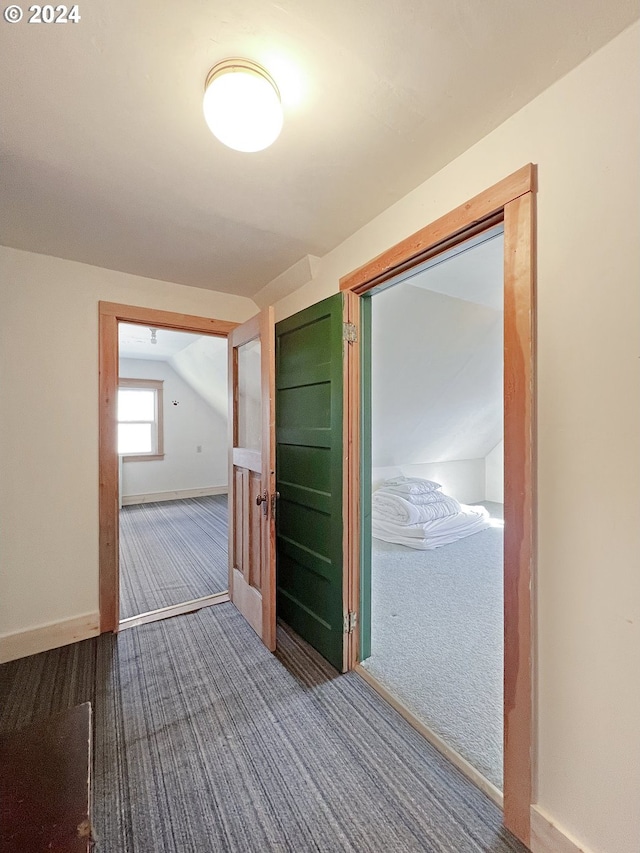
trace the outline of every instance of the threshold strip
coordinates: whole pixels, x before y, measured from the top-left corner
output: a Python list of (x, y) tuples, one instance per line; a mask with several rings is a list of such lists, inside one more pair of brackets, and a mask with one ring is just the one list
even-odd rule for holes
[(203, 597), (178, 604), (169, 606), (124, 619), (120, 621), (118, 631), (126, 630), (126, 629), (188, 613), (194, 612), (203, 608), (231, 601), (228, 592), (223, 592), (217, 594)]
[(364, 680), (416, 730), (428, 741), (452, 764), (466, 776), (469, 780), (495, 803), (503, 811), (503, 793), (468, 761), (421, 720), (398, 699), (359, 662), (353, 670)]

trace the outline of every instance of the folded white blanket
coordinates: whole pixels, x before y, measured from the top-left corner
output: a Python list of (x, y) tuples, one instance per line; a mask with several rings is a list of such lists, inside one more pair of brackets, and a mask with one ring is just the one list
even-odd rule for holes
[(382, 488), (377, 491), (384, 494), (397, 496), (409, 503), (416, 506), (420, 506), (440, 501), (449, 496), (438, 489), (427, 492), (416, 494), (398, 493), (392, 489)]
[(421, 524), (407, 525), (399, 525), (376, 519), (372, 519), (372, 533), (375, 538), (392, 543), (404, 545), (419, 550), (431, 550), (456, 541), (469, 535), (474, 534), (491, 526), (488, 512), (484, 507), (461, 504), (461, 511), (456, 515), (438, 519)]
[(390, 521), (397, 524), (408, 525), (421, 523), (457, 514), (460, 510), (460, 505), (458, 501), (443, 494), (439, 491), (432, 491), (420, 497), (434, 496), (428, 502), (417, 504), (398, 495), (382, 490), (375, 491), (372, 497), (372, 516), (384, 521)]
[(414, 478), (402, 476), (388, 479), (384, 481), (381, 488), (402, 495), (415, 495), (427, 493), (441, 488), (441, 484), (422, 478)]

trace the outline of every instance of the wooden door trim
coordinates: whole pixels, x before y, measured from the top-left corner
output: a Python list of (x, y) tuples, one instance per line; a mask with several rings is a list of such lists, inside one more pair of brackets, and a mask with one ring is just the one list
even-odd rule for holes
[(117, 433), (118, 341), (118, 321), (117, 316), (100, 311), (99, 320), (99, 593), (100, 633), (117, 630), (119, 619), (119, 523)]
[(355, 291), (359, 296), (386, 280), (471, 236), (473, 228), (483, 232), (491, 223), (490, 219), (494, 217), (500, 222), (505, 205), (524, 194), (536, 191), (536, 170), (534, 164), (528, 164), (517, 171), (465, 203), (426, 226), (340, 279), (340, 291)]
[(527, 193), (506, 204), (504, 208), (504, 506), (505, 514), (504, 581), (504, 824), (526, 844), (530, 844), (530, 807), (534, 798), (533, 730), (533, 615), (535, 604), (533, 590), (535, 566), (534, 537), (536, 486), (535, 459), (535, 279), (536, 217), (534, 193)]
[[(533, 733), (533, 603), (535, 494), (535, 264), (536, 236), (535, 201), (537, 169), (530, 163), (509, 177), (412, 235), (340, 280), (340, 289), (360, 297), (384, 281), (498, 223), (504, 221), (504, 336), (505, 358), (504, 392), (505, 410), (505, 565), (504, 731), (504, 825), (528, 846), (530, 839), (530, 807), (534, 796)], [(360, 591), (360, 557), (350, 543), (360, 535), (360, 459), (354, 455), (348, 467), (345, 502), (349, 504), (345, 550), (345, 593), (358, 611)], [(361, 398), (359, 368), (353, 348), (347, 348), (345, 374), (352, 387), (346, 393), (359, 422)], [(357, 666), (357, 651), (352, 646), (349, 667)], [(354, 429), (353, 422), (345, 424), (345, 433)]]
[(227, 337), (239, 324), (235, 322), (161, 310), (101, 301), (99, 305), (100, 315), (115, 317), (118, 321), (142, 324), (156, 327), (207, 334), (220, 337)]
[(99, 604), (101, 633), (118, 631), (119, 621), (119, 550), (117, 429), (118, 347), (118, 322), (126, 322), (222, 337), (226, 337), (239, 324), (232, 322), (136, 306), (100, 301), (99, 306)]

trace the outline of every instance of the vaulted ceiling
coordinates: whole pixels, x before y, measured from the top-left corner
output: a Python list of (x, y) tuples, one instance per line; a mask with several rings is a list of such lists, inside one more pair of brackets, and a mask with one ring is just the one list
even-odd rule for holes
[[(0, 243), (150, 277), (250, 296), (305, 255), (324, 254), (504, 120), (638, 17), (638, 0), (539, 0), (535, 2), (403, 0), (374, 3), (369, 0), (207, 0), (181, 0), (172, 4), (155, 0), (95, 0), (79, 5), (81, 22), (63, 25), (1, 22), (0, 43), (2, 138), (0, 152)], [(285, 114), (284, 132), (272, 147), (257, 154), (241, 154), (225, 148), (207, 131), (200, 102), (206, 73), (220, 59), (241, 55), (266, 65), (281, 89)]]
[[(124, 359), (164, 361), (210, 406), (227, 421), (228, 409), (227, 343), (226, 338), (182, 332), (170, 329), (154, 329), (155, 335), (151, 336), (151, 327), (135, 324), (119, 323), (118, 350), (121, 367)], [(131, 378), (130, 371), (125, 374)]]
[(504, 240), (501, 235), (460, 252), (412, 277), (406, 275), (400, 283), (372, 297), (371, 395), (372, 465), (380, 467), (483, 458), (501, 441), (503, 434), (503, 312), (503, 273), (501, 259)]

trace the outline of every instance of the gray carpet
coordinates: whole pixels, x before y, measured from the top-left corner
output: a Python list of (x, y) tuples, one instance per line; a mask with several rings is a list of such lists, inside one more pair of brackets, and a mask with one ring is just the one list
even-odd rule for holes
[(198, 498), (125, 506), (120, 511), (120, 615), (122, 619), (228, 590), (228, 495), (218, 495)]
[(355, 673), (339, 676), (307, 646), (279, 628), (277, 657), (270, 654), (231, 604), (222, 605), (129, 630), (115, 638), (109, 635), (7, 664), (0, 670), (0, 730), (11, 730), (88, 699), (94, 704), (94, 820), (100, 853), (193, 853), (197, 851), (324, 853), (387, 853), (391, 851), (525, 853), (525, 849), (500, 826), (500, 811), (424, 740)]
[[(503, 530), (499, 525), (435, 550), (423, 552), (373, 539), (372, 574), (372, 655), (363, 665), (416, 715), (496, 786), (502, 788), (503, 724)], [(501, 504), (485, 503), (493, 518), (503, 519), (503, 508)]]

